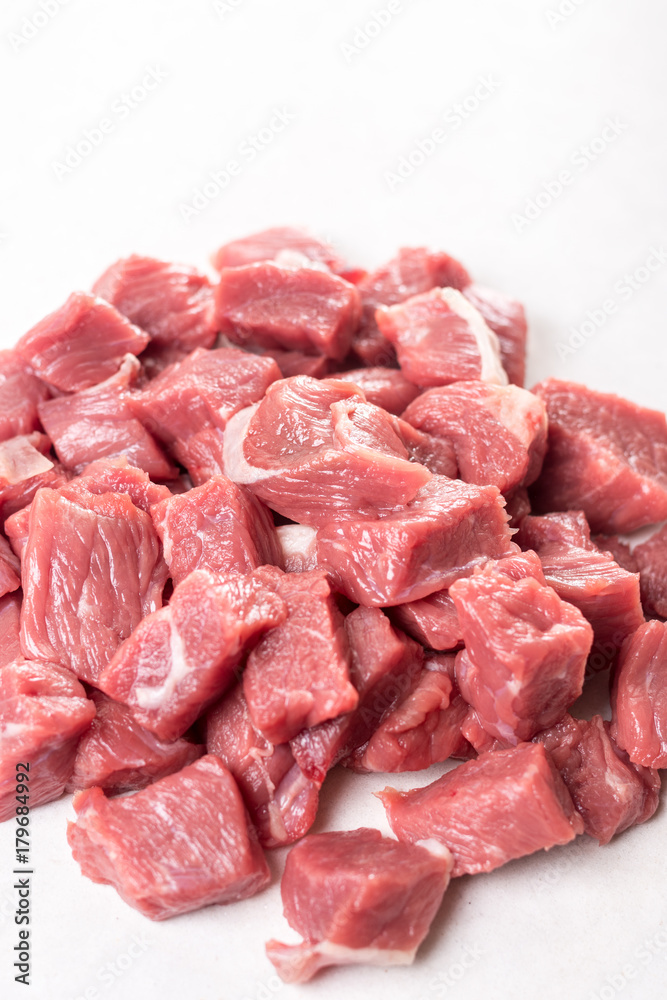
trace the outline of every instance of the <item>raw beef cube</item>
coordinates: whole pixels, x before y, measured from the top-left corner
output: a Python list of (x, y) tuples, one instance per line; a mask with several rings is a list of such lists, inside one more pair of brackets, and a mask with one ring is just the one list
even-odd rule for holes
[(15, 437), (0, 443), (0, 522), (4, 523), (6, 519), (16, 512), (29, 505), (38, 489), (42, 487), (58, 487), (66, 481), (66, 477), (48, 456), (49, 442), (45, 435), (36, 432), (29, 435)]
[(317, 568), (317, 558), (316, 541), (317, 533), (315, 529), (307, 526), (296, 524), (287, 524), (276, 527), (276, 534), (281, 550), (281, 562), (276, 564), (282, 565), (286, 572), (304, 572)]
[(644, 621), (640, 598), (638, 575), (625, 571), (606, 553), (600, 552), (590, 539), (590, 531), (583, 512), (552, 513), (541, 517), (528, 516), (524, 518), (516, 540), (523, 548), (535, 550), (539, 556), (547, 584), (552, 587), (561, 598), (578, 608), (593, 627), (596, 642), (618, 648), (626, 637), (637, 629)]
[(171, 496), (152, 507), (151, 513), (158, 534), (163, 544), (165, 558), (174, 584), (178, 584), (193, 570), (201, 568), (220, 574), (235, 573), (247, 573), (266, 563), (280, 564), (282, 559), (271, 514), (251, 493), (221, 475), (213, 477), (205, 484), (179, 495)]
[(614, 395), (599, 393), (579, 384), (547, 378), (532, 390), (545, 401), (549, 422), (549, 441), (547, 455), (541, 475), (531, 492), (534, 509), (540, 514), (560, 510), (583, 510), (593, 531), (606, 533), (627, 532), (667, 519), (667, 422), (664, 414), (647, 409)]
[(77, 821), (68, 823), (68, 842), (83, 874), (95, 882), (112, 884), (124, 901), (151, 919), (161, 920), (210, 905), (237, 901), (254, 895), (268, 885), (271, 875), (233, 778), (218, 758), (209, 754), (173, 775), (167, 776), (134, 795), (107, 799), (100, 787), (81, 791), (74, 798)]
[(547, 421), (545, 407), (541, 400), (529, 392), (516, 386), (495, 386), (477, 380), (430, 389), (419, 396), (405, 411), (402, 418), (417, 428), (431, 435), (448, 440), (453, 445), (460, 476), (464, 481), (484, 485), (495, 485), (505, 494), (524, 484), (529, 486), (539, 475), (546, 450), (547, 438)]
[(202, 755), (204, 748), (181, 738), (173, 742), (162, 741), (138, 724), (127, 707), (106, 697), (98, 691), (93, 691), (92, 698), (97, 712), (89, 728), (79, 741), (72, 773), (67, 786), (67, 792), (97, 786), (109, 794), (138, 790), (159, 779), (180, 770)]
[(105, 381), (88, 389), (40, 403), (38, 408), (41, 421), (51, 440), (58, 457), (66, 468), (79, 472), (92, 461), (124, 455), (127, 460), (154, 478), (169, 479), (177, 474), (175, 467), (169, 462), (156, 442), (134, 415), (127, 401), (127, 393), (141, 368), (140, 362), (131, 354), (126, 356), (117, 372)]
[(392, 627), (388, 619), (379, 609), (359, 607), (345, 618), (345, 627), (350, 647), (350, 677), (359, 697), (357, 708), (349, 713), (302, 732), (291, 741), (291, 748), (297, 762), (308, 777), (321, 785), (329, 769), (345, 757), (367, 743), (383, 719), (410, 690), (422, 672), (424, 657), (421, 647), (400, 631)]
[(149, 335), (130, 323), (112, 306), (95, 296), (81, 292), (74, 292), (62, 307), (49, 315), (22, 337), (16, 345), (16, 351), (35, 371), (38, 376), (50, 385), (65, 392), (74, 392), (88, 388), (107, 379), (117, 371), (126, 353), (140, 354), (149, 343)]
[(130, 637), (119, 649), (97, 682), (97, 686), (112, 698), (129, 706), (137, 722), (163, 740), (172, 740), (182, 736), (202, 712), (231, 686), (246, 648), (259, 634), (282, 621), (285, 615), (285, 602), (264, 585), (258, 574), (219, 577), (202, 568), (192, 573), (176, 587), (169, 604), (141, 620)]
[(583, 830), (584, 824), (558, 771), (541, 744), (524, 743), (515, 747), (483, 754), (477, 759), (461, 764), (426, 787), (404, 792), (389, 788), (377, 794), (385, 806), (392, 830), (402, 841), (415, 842), (433, 838), (446, 845), (454, 856), (453, 876), (491, 871), (511, 860), (572, 841)]
[(267, 567), (256, 572), (286, 603), (287, 616), (283, 622), (269, 632), (249, 655), (243, 679), (244, 691), (253, 725), (273, 744), (286, 743), (301, 731), (350, 711), (357, 706), (358, 695), (349, 678), (349, 651), (342, 615), (337, 607), (324, 573), (317, 572), (282, 574), (279, 569)]
[(454, 603), (447, 590), (440, 590), (421, 599), (392, 607), (388, 612), (392, 622), (428, 648), (439, 651), (455, 649), (462, 641), (461, 629)]
[(360, 604), (385, 607), (417, 600), (448, 586), (460, 576), (472, 572), (475, 566), (508, 553), (512, 549), (502, 497), (494, 486), (481, 487), (435, 475), (406, 506), (373, 521), (361, 520), (330, 523), (318, 531), (317, 540), (318, 563), (347, 597)]
[(579, 610), (564, 601), (546, 584), (537, 554), (528, 552), (488, 564), (469, 578), (457, 580), (449, 589), (458, 614), (466, 649), (458, 654), (456, 672), (458, 684), (463, 697), (476, 711), (481, 723), (490, 735), (513, 745), (557, 723), (582, 691), (587, 657), (593, 640), (592, 629)]
[(20, 561), (13, 551), (9, 543), (4, 536), (0, 535), (0, 599), (7, 594), (17, 590), (20, 586)]
[(188, 352), (198, 347), (209, 348), (213, 346), (217, 333), (214, 322), (213, 288), (208, 278), (194, 267), (160, 261), (153, 258), (133, 255), (112, 264), (93, 286), (93, 293), (110, 303), (131, 322), (147, 332), (152, 342), (160, 346), (179, 348)]
[(667, 768), (667, 623), (651, 620), (642, 626), (625, 642), (617, 665), (612, 688), (612, 721), (611, 734), (619, 747), (627, 752), (631, 761), (649, 768)]
[(286, 378), (301, 374), (316, 378), (323, 378), (328, 374), (329, 364), (327, 359), (322, 355), (310, 355), (297, 350), (287, 351), (287, 350), (273, 349), (261, 351), (262, 355), (267, 355), (273, 358), (279, 366), (282, 376)]
[(72, 771), (78, 738), (89, 725), (95, 713), (95, 706), (86, 697), (83, 687), (68, 670), (56, 664), (38, 660), (17, 660), (3, 665), (0, 671), (0, 731), (2, 735), (2, 754), (0, 766), (0, 821), (15, 817), (18, 804), (16, 785), (24, 773), (15, 767), (20, 761), (28, 765), (24, 783), (28, 791), (30, 808), (57, 798), (61, 795)]
[(22, 557), (24, 597), (21, 616), (21, 644), (25, 657), (53, 660), (71, 668), (80, 678), (94, 685), (118, 647), (133, 631), (145, 615), (160, 607), (167, 574), (158, 539), (149, 515), (135, 507), (128, 495), (113, 493), (94, 495), (82, 489), (77, 499), (68, 499), (55, 490), (41, 489), (31, 504), (28, 539)]
[(524, 308), (521, 303), (495, 290), (471, 284), (462, 290), (464, 295), (481, 314), (487, 324), (497, 336), (499, 341), (501, 361), (511, 383), (523, 387), (525, 379), (527, 326)]
[(400, 415), (406, 408), (420, 393), (419, 388), (405, 378), (401, 371), (382, 367), (368, 367), (341, 372), (336, 377), (341, 380), (351, 382), (361, 389), (369, 403), (376, 405), (393, 414)]
[(0, 353), (0, 442), (19, 435), (25, 435), (40, 429), (37, 407), (38, 402), (49, 397), (49, 389), (32, 371), (16, 351), (3, 349)]
[(273, 260), (284, 251), (292, 251), (300, 254), (315, 263), (323, 265), (335, 273), (345, 273), (347, 269), (345, 264), (328, 244), (312, 236), (306, 230), (290, 227), (274, 227), (230, 242), (220, 247), (212, 256), (212, 264), (218, 272), (226, 268), (233, 268)]
[(332, 379), (316, 380), (301, 375), (272, 384), (259, 404), (237, 413), (228, 423), (224, 443), (224, 472), (233, 481), (247, 485), (266, 504), (286, 517), (305, 525), (318, 525), (334, 520), (377, 516), (378, 511), (407, 503), (432, 476), (426, 468), (412, 461), (400, 434), (397, 418), (366, 402), (361, 391), (351, 384)]
[(285, 983), (301, 983), (310, 980), (319, 970), (328, 966), (364, 964), (387, 966), (411, 964), (435, 917), (450, 879), (452, 860), (450, 852), (437, 845), (408, 845), (382, 836), (378, 830), (362, 828), (355, 830), (310, 835), (289, 853), (281, 885), (284, 913), (289, 923), (304, 939), (301, 944), (286, 945), (272, 939), (266, 946), (268, 956)]
[(543, 743), (561, 774), (571, 794), (574, 804), (584, 821), (584, 832), (597, 839), (601, 845), (608, 843), (615, 834), (650, 818), (658, 807), (660, 784), (658, 772), (631, 763), (626, 753), (618, 748), (609, 734), (610, 724), (596, 714), (590, 721), (575, 719), (567, 714), (557, 726), (535, 737), (535, 741)]
[(0, 598), (0, 669), (5, 665), (21, 658), (20, 637), (20, 614), (22, 595), (17, 591)]
[(645, 542), (635, 547), (633, 554), (640, 576), (640, 584), (643, 603), (648, 615), (658, 615), (662, 618), (667, 618), (667, 526), (664, 526)]
[(206, 739), (207, 751), (218, 756), (229, 769), (238, 784), (263, 846), (273, 848), (292, 843), (306, 834), (314, 822), (318, 807), (320, 784), (309, 779), (298, 765), (288, 743), (273, 746), (253, 725), (243, 691), (243, 686), (240, 682), (206, 716)]
[(480, 313), (454, 288), (436, 288), (429, 292), (414, 296), (395, 306), (381, 306), (376, 313), (376, 319), (381, 332), (396, 348), (400, 367), (406, 377), (417, 385), (426, 387), (443, 385), (460, 380), (478, 380), (499, 385), (507, 385), (507, 376), (501, 364), (498, 339), (484, 321)]
[(341, 361), (348, 352), (353, 334), (359, 323), (361, 312), (360, 296), (355, 286), (330, 272), (309, 266), (299, 267), (284, 266), (271, 261), (222, 269), (215, 295), (217, 325), (222, 334), (241, 346), (251, 343), (261, 347), (316, 352)]

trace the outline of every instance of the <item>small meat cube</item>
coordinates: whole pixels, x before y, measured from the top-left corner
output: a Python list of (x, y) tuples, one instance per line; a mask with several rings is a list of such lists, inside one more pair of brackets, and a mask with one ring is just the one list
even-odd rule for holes
[[(0, 767), (0, 821), (14, 817), (21, 800), (17, 798), (17, 785), (24, 773), (25, 796), (30, 808), (57, 798), (61, 795), (72, 771), (79, 736), (90, 724), (95, 712), (94, 704), (87, 699), (83, 688), (70, 671), (56, 664), (38, 660), (27, 661), (19, 659), (3, 665), (0, 671), (0, 731), (2, 735), (2, 753)], [(19, 763), (25, 764), (24, 770), (16, 770)]]
[(545, 401), (549, 422), (549, 439), (547, 455), (541, 475), (531, 492), (533, 507), (537, 513), (572, 510), (583, 510), (593, 531), (603, 533), (629, 532), (667, 518), (667, 422), (664, 414), (647, 409), (614, 395), (599, 393), (579, 384), (547, 378), (532, 390)]
[(0, 442), (19, 435), (26, 435), (40, 429), (37, 407), (38, 402), (49, 397), (49, 388), (33, 372), (16, 351), (3, 349), (0, 353)]
[(140, 354), (149, 343), (149, 335), (130, 323), (112, 306), (95, 296), (81, 292), (74, 292), (62, 307), (49, 315), (22, 337), (14, 349), (35, 371), (38, 376), (50, 385), (64, 392), (76, 392), (106, 380), (116, 372), (126, 354)]
[(649, 768), (667, 768), (667, 622), (651, 621), (641, 626), (624, 644), (615, 672), (612, 690), (612, 718), (611, 735), (621, 749), (627, 752), (632, 762)]
[(214, 320), (213, 288), (208, 278), (194, 267), (164, 262), (153, 258), (133, 255), (117, 261), (101, 275), (93, 287), (94, 294), (110, 303), (131, 322), (149, 334), (152, 342), (159, 346), (182, 349), (189, 352), (198, 347), (209, 348), (213, 346), (217, 333)]
[(0, 443), (0, 522), (2, 523), (13, 514), (30, 504), (37, 490), (42, 487), (58, 487), (66, 481), (65, 475), (46, 454), (49, 450), (49, 442), (45, 435), (36, 432), (29, 435), (15, 437)]
[(308, 981), (322, 968), (334, 965), (368, 964), (385, 966), (412, 964), (418, 948), (426, 936), (449, 882), (452, 862), (449, 850), (404, 844), (382, 836), (378, 830), (363, 828), (357, 830), (310, 835), (289, 852), (281, 885), (284, 912), (289, 924), (305, 938), (302, 944), (288, 945), (272, 940), (266, 946), (268, 956), (285, 982), (300, 983)]
[(20, 643), (20, 614), (22, 595), (16, 591), (0, 598), (0, 669), (9, 663), (22, 658)]
[(378, 406), (390, 413), (399, 416), (419, 394), (420, 390), (398, 370), (382, 367), (368, 367), (341, 372), (336, 377), (341, 380), (351, 382), (361, 389), (368, 402)]
[(220, 577), (199, 568), (176, 587), (169, 604), (144, 618), (117, 652), (95, 684), (108, 696), (129, 706), (137, 722), (163, 740), (173, 740), (183, 735), (201, 713), (230, 687), (248, 644), (265, 630), (281, 622), (285, 615), (285, 602), (265, 586), (258, 575)]
[(13, 551), (10, 545), (4, 536), (0, 535), (0, 599), (9, 593), (16, 591), (20, 586), (20, 561)]
[(391, 607), (388, 612), (392, 622), (426, 647), (435, 650), (442, 651), (454, 649), (462, 642), (461, 630), (455, 605), (447, 590), (441, 590), (429, 595), (424, 598)]
[(667, 525), (656, 532), (645, 542), (635, 547), (633, 554), (640, 576), (640, 585), (643, 604), (648, 614), (667, 618)]
[(495, 290), (471, 284), (462, 290), (464, 295), (480, 313), (487, 324), (496, 335), (499, 341), (501, 361), (511, 383), (523, 387), (525, 380), (527, 325), (524, 308), (521, 303)]
[(68, 842), (83, 874), (95, 882), (113, 885), (123, 900), (153, 920), (162, 920), (209, 905), (233, 902), (250, 897), (267, 886), (271, 875), (233, 778), (218, 758), (209, 754), (173, 775), (167, 776), (134, 795), (108, 799), (99, 787), (78, 792), (73, 799), (77, 820), (68, 824)]
[(584, 824), (558, 771), (541, 744), (524, 743), (506, 750), (493, 751), (458, 766), (429, 785), (404, 793), (388, 787), (378, 794), (385, 807), (392, 830), (400, 839), (411, 843), (433, 838), (447, 846), (454, 856), (453, 877), (491, 871), (511, 860), (573, 840), (584, 829)]
[(290, 227), (274, 227), (230, 242), (220, 247), (212, 256), (212, 264), (218, 272), (226, 268), (233, 268), (272, 260), (285, 251), (297, 252), (315, 263), (323, 265), (335, 273), (345, 274), (347, 267), (330, 246), (302, 229)]

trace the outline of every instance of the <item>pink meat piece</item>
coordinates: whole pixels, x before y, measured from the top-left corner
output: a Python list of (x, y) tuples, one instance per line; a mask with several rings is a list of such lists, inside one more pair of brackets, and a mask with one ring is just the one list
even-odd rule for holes
[(508, 376), (510, 383), (523, 387), (525, 380), (527, 329), (526, 317), (523, 305), (519, 302), (498, 291), (471, 284), (462, 290), (464, 295), (481, 314), (487, 324), (491, 328), (498, 338), (502, 363)]
[(549, 441), (547, 455), (541, 475), (531, 492), (533, 507), (537, 513), (565, 510), (583, 510), (593, 531), (606, 533), (629, 532), (667, 518), (667, 422), (664, 414), (647, 409), (614, 395), (596, 392), (582, 385), (548, 378), (532, 390), (545, 401), (549, 422)]
[(667, 768), (667, 622), (649, 621), (643, 625), (625, 642), (616, 668), (611, 695), (612, 703), (612, 716), (611, 735), (619, 747), (627, 752), (632, 762), (649, 768)]
[(261, 351), (262, 355), (268, 355), (274, 359), (280, 369), (283, 378), (288, 378), (297, 375), (305, 375), (315, 378), (323, 378), (328, 374), (329, 364), (327, 358), (322, 355), (311, 355), (295, 350), (288, 350), (273, 349)]
[(345, 618), (345, 626), (350, 648), (350, 677), (359, 697), (356, 710), (302, 732), (292, 740), (290, 745), (295, 759), (305, 774), (320, 786), (333, 766), (367, 743), (382, 721), (411, 689), (421, 674), (424, 660), (422, 647), (394, 627), (380, 609), (358, 607)]
[(579, 610), (561, 599), (546, 583), (537, 554), (528, 552), (488, 564), (470, 577), (458, 580), (449, 588), (459, 617), (465, 648), (457, 657), (456, 676), (462, 696), (477, 712), (480, 722), (490, 735), (513, 745), (557, 723), (582, 691), (587, 657), (593, 640), (593, 630)]
[(128, 392), (141, 367), (140, 362), (131, 354), (126, 356), (117, 372), (105, 381), (85, 390), (42, 402), (38, 407), (40, 419), (52, 442), (58, 458), (66, 468), (79, 472), (92, 461), (124, 455), (128, 461), (155, 478), (167, 479), (176, 476), (177, 470), (167, 459), (158, 444), (134, 415), (127, 401)]
[(22, 556), (24, 593), (21, 617), (21, 645), (25, 657), (52, 660), (70, 668), (82, 679), (94, 685), (118, 647), (133, 631), (145, 615), (160, 607), (167, 574), (158, 539), (149, 516), (134, 505), (128, 495), (116, 493), (92, 494), (82, 489), (77, 499), (69, 499), (53, 489), (40, 489), (31, 505), (28, 539)]
[(0, 519), (2, 523), (13, 514), (30, 504), (37, 490), (43, 487), (59, 488), (66, 480), (66, 474), (48, 457), (49, 443), (47, 436), (35, 432), (29, 435), (15, 437), (0, 443)]
[(9, 543), (3, 535), (0, 535), (0, 599), (9, 593), (16, 591), (20, 586), (20, 561), (13, 551)]
[(316, 543), (317, 533), (315, 529), (307, 526), (296, 524), (287, 524), (276, 527), (276, 534), (281, 550), (281, 560), (279, 564), (288, 572), (302, 572), (317, 569), (317, 552)]
[(61, 308), (48, 315), (18, 341), (15, 350), (27, 364), (31, 365), (38, 376), (50, 385), (64, 392), (76, 392), (90, 387), (107, 379), (116, 372), (126, 354), (140, 354), (149, 343), (149, 335), (132, 324), (111, 305), (99, 298), (84, 292), (74, 292)]
[(243, 691), (243, 684), (239, 683), (206, 716), (206, 739), (207, 751), (218, 756), (229, 769), (238, 784), (263, 846), (273, 848), (292, 843), (306, 834), (314, 822), (318, 808), (320, 784), (306, 776), (296, 761), (289, 744), (273, 745), (253, 725)]
[(140, 392), (131, 394), (128, 400), (130, 407), (149, 432), (169, 447), (174, 455), (188, 470), (198, 485), (222, 471), (222, 434), (229, 419), (238, 411), (262, 398), (269, 385), (281, 376), (280, 370), (272, 358), (253, 355), (235, 348), (222, 348), (214, 350), (197, 349), (181, 362), (167, 368)]
[(270, 873), (233, 777), (216, 756), (207, 755), (177, 773), (163, 778), (134, 795), (108, 799), (99, 787), (81, 791), (73, 797), (77, 820), (68, 824), (67, 839), (83, 874), (95, 882), (113, 885), (123, 900), (153, 920), (167, 919), (208, 905), (233, 902), (250, 897), (269, 885)]
[(418, 429), (452, 442), (460, 477), (465, 481), (482, 485), (495, 485), (505, 494), (522, 485), (531, 485), (539, 476), (547, 445), (547, 418), (544, 403), (531, 393), (514, 385), (500, 386), (477, 381), (461, 382), (424, 391), (406, 410), (402, 417)]
[(37, 403), (49, 397), (49, 389), (32, 371), (19, 354), (13, 350), (1, 350), (0, 355), (0, 442), (19, 435), (25, 435), (40, 429), (40, 425), (37, 410)]
[(380, 306), (376, 312), (376, 320), (381, 333), (396, 347), (400, 367), (406, 377), (417, 385), (425, 387), (446, 385), (460, 380), (478, 380), (498, 385), (507, 385), (507, 376), (501, 364), (498, 338), (486, 324), (481, 315), (455, 288), (436, 288), (429, 292), (414, 296), (394, 306)]
[(510, 528), (519, 528), (522, 522), (523, 518), (531, 513), (531, 506), (528, 491), (525, 487), (519, 487), (506, 495), (506, 510), (510, 518)]
[(411, 503), (373, 521), (364, 520), (332, 522), (319, 530), (317, 536), (318, 563), (346, 596), (360, 604), (385, 607), (417, 600), (449, 586), (459, 576), (471, 573), (476, 566), (509, 553), (512, 545), (502, 498), (494, 486), (479, 487), (435, 475), (419, 492)]
[(170, 497), (153, 506), (151, 513), (157, 532), (163, 544), (165, 558), (174, 584), (178, 584), (193, 570), (203, 568), (219, 574), (248, 573), (266, 563), (281, 564), (282, 558), (271, 514), (250, 492), (221, 475), (213, 477), (204, 485)]
[(407, 965), (412, 963), (418, 948), (428, 933), (450, 879), (452, 860), (450, 853), (442, 848), (436, 853), (421, 846), (402, 844), (373, 829), (362, 828), (358, 830), (311, 835), (289, 852), (281, 885), (284, 912), (289, 924), (305, 938), (302, 944), (288, 945), (272, 940), (266, 946), (268, 956), (285, 983), (307, 982), (322, 968), (334, 965)]
[(596, 714), (590, 721), (575, 719), (567, 714), (557, 726), (535, 737), (535, 741), (543, 743), (567, 785), (576, 808), (584, 822), (584, 832), (597, 839), (601, 845), (608, 843), (614, 835), (634, 825), (642, 823), (651, 817), (658, 806), (660, 785), (659, 772), (631, 763), (626, 753), (618, 748), (609, 732), (610, 724)]
[(91, 696), (97, 712), (89, 728), (79, 740), (73, 770), (66, 791), (74, 791), (99, 785), (108, 795), (138, 790), (167, 775), (177, 772), (201, 756), (205, 748), (183, 739), (167, 742), (160, 740), (137, 723), (127, 707), (111, 700), (98, 691), (94, 691)]
[(194, 267), (166, 262), (149, 257), (133, 255), (117, 261), (106, 270), (93, 286), (93, 293), (111, 304), (132, 323), (146, 331), (154, 344), (190, 351), (198, 347), (209, 348), (213, 346), (217, 333), (214, 321), (213, 287), (208, 278)]
[(397, 418), (366, 402), (361, 391), (351, 384), (332, 379), (316, 380), (301, 375), (272, 384), (260, 403), (238, 413), (230, 420), (225, 434), (224, 455), (224, 472), (231, 480), (245, 485), (268, 506), (294, 521), (308, 525), (318, 525), (333, 520), (377, 516), (378, 511), (407, 503), (431, 477), (426, 468), (412, 461), (401, 435)]
[(348, 270), (347, 266), (338, 256), (332, 247), (300, 228), (288, 227), (274, 227), (230, 242), (220, 247), (212, 256), (212, 263), (216, 270), (221, 271), (225, 268), (234, 268), (273, 260), (284, 251), (291, 251), (301, 254), (310, 260), (327, 268), (336, 273), (345, 275)]
[(201, 713), (231, 686), (247, 646), (263, 632), (279, 624), (285, 617), (285, 602), (268, 588), (259, 574), (218, 576), (203, 568), (194, 571), (175, 588), (169, 604), (145, 617), (119, 649), (99, 678), (96, 685), (111, 698), (129, 706), (137, 722), (163, 740), (173, 740), (183, 735)]
[(388, 612), (393, 623), (405, 631), (427, 648), (440, 651), (455, 649), (462, 641), (461, 629), (454, 603), (447, 590), (440, 590), (421, 599), (392, 607)]
[(477, 759), (461, 764), (426, 787), (403, 792), (388, 787), (378, 795), (385, 807), (391, 828), (401, 841), (413, 842), (433, 838), (446, 845), (454, 856), (453, 877), (491, 871), (511, 860), (572, 841), (584, 828), (583, 822), (557, 769), (541, 744), (523, 743), (515, 747), (483, 754)]
[(306, 266), (300, 267), (284, 266), (272, 261), (222, 269), (215, 295), (217, 325), (220, 332), (239, 345), (255, 344), (261, 347), (321, 353), (327, 357), (342, 360), (348, 352), (354, 332), (359, 324), (361, 313), (361, 303), (359, 293), (354, 285), (326, 270)]
[[(56, 664), (40, 660), (27, 661), (19, 659), (3, 665), (0, 671), (0, 732), (2, 736), (2, 754), (0, 766), (0, 822), (15, 817), (17, 805), (23, 804), (17, 798), (17, 783), (25, 772), (24, 783), (28, 789), (28, 803), (30, 808), (57, 798), (61, 795), (72, 771), (78, 738), (90, 724), (95, 712), (94, 704), (87, 699), (83, 688), (70, 671)], [(27, 763), (28, 771), (17, 771), (18, 763)]]
[(286, 604), (287, 617), (266, 635), (249, 655), (243, 678), (244, 693), (254, 726), (273, 744), (286, 743), (301, 731), (353, 710), (358, 703), (358, 695), (349, 678), (349, 651), (342, 615), (337, 607), (324, 573), (318, 571), (284, 574), (275, 567), (267, 567), (256, 572)]
[(635, 547), (633, 554), (640, 576), (640, 584), (643, 603), (648, 614), (667, 618), (667, 524), (655, 533), (645, 542)]
[(7, 664), (22, 658), (20, 643), (20, 614), (22, 598), (21, 592), (15, 591), (0, 598), (0, 669)]
[(407, 379), (401, 371), (383, 367), (368, 367), (341, 372), (336, 377), (341, 380), (351, 382), (361, 389), (368, 402), (378, 406), (390, 413), (400, 415), (420, 393), (420, 389)]

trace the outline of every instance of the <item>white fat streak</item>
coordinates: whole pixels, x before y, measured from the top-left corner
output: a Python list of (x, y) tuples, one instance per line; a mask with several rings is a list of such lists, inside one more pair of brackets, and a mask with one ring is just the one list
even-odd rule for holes
[(18, 436), (0, 444), (0, 478), (4, 479), (8, 485), (15, 485), (48, 471), (54, 467), (53, 462), (32, 445), (27, 436)]
[(417, 951), (417, 947), (405, 950), (368, 947), (358, 949), (340, 945), (325, 940), (312, 946), (312, 953), (327, 959), (326, 964), (336, 965), (359, 964), (366, 964), (382, 966), (399, 965), (409, 965), (413, 963)]
[(481, 362), (480, 380), (491, 384), (508, 385), (508, 378), (501, 362), (499, 341), (497, 335), (488, 327), (481, 314), (458, 290), (449, 287), (436, 289), (440, 296), (454, 312), (466, 321), (472, 333), (476, 340)]
[(317, 532), (314, 528), (308, 526), (296, 524), (278, 526), (276, 530), (278, 538), (283, 554), (287, 558), (298, 555), (308, 558), (311, 549), (314, 544)]
[(224, 474), (235, 483), (248, 484), (270, 477), (272, 473), (268, 470), (259, 469), (252, 466), (246, 461), (243, 452), (243, 445), (248, 424), (261, 404), (257, 403), (238, 411), (228, 422), (224, 431), (223, 446), (223, 466)]
[(450, 871), (453, 866), (454, 859), (450, 850), (441, 842), (433, 838), (429, 838), (415, 842), (415, 846), (421, 847), (433, 855), (448, 862)]
[(182, 636), (170, 617), (170, 665), (169, 672), (162, 684), (153, 686), (144, 685), (136, 687), (134, 694), (134, 699), (137, 705), (143, 709), (148, 710), (158, 709), (169, 701), (180, 683), (191, 671), (191, 667), (187, 659)]

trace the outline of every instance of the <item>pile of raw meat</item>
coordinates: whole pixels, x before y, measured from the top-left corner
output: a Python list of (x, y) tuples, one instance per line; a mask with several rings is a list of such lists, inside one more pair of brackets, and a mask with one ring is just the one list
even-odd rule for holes
[[(114, 886), (126, 902), (156, 920), (257, 894), (271, 879), (263, 850), (292, 844), (281, 887), (286, 915), (303, 944), (268, 943), (268, 955), (285, 981), (306, 981), (323, 966), (356, 962), (410, 963), (429, 929), (450, 877), (479, 873), (585, 833), (602, 843), (654, 814), (667, 753), (667, 527), (632, 549), (618, 537), (667, 519), (667, 426), (664, 415), (577, 384), (550, 379), (524, 390), (526, 322), (520, 303), (473, 283), (464, 267), (445, 253), (406, 248), (373, 274), (348, 267), (328, 245), (288, 227), (230, 242), (215, 253), (216, 282), (193, 268), (133, 255), (112, 265), (88, 292), (77, 292), (0, 356), (0, 716), (2, 723), (0, 819), (15, 817), (16, 763), (29, 763), (30, 808), (75, 791), (68, 841), (85, 876)], [(328, 770), (339, 764), (358, 772), (418, 771), (452, 758), (462, 762), (424, 788), (379, 793), (396, 840), (371, 829), (309, 835)], [(568, 714), (589, 675), (611, 668), (611, 722)]]

